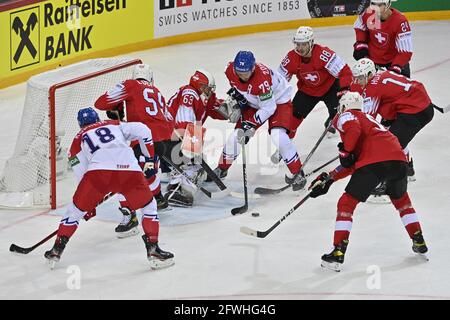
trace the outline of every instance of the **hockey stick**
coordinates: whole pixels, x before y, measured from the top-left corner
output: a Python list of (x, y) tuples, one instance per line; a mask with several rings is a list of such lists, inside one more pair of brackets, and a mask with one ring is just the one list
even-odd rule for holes
[(231, 211), (232, 215), (241, 214), (245, 213), (248, 209), (248, 197), (247, 182), (246, 163), (245, 144), (242, 140), (242, 157), (243, 165), (242, 163), (243, 175), (244, 194), (244, 198), (245, 202), (244, 205), (240, 207), (234, 208)]
[[(279, 189), (275, 189), (260, 187), (255, 188), (255, 193), (263, 195), (273, 195), (278, 194), (289, 188), (291, 185), (289, 184)], [(305, 175), (305, 178), (319, 171), (333, 162), (339, 158), (338, 156), (337, 156), (332, 159)]]
[(206, 162), (204, 160), (202, 155), (201, 158), (201, 167), (204, 169), (208, 176), (219, 188), (222, 191), (228, 188), (226, 186), (223, 182), (216, 174)]
[[(307, 164), (319, 145), (325, 137), (328, 131), (332, 124), (332, 120), (330, 122), (308, 155), (302, 165), (302, 169)], [(260, 187), (255, 188), (254, 192), (257, 194), (277, 194), (287, 189), (292, 185), (290, 184), (278, 189), (275, 189)], [(315, 172), (310, 172), (313, 173)]]
[(434, 108), (440, 112), (444, 114), (445, 113), (449, 112), (450, 110), (450, 105), (446, 106), (448, 107), (442, 108), (437, 106), (433, 104), (433, 108)]
[(224, 197), (228, 195), (229, 194), (228, 190), (218, 191), (220, 192), (211, 192), (202, 187), (199, 183), (195, 181), (182, 169), (177, 165), (170, 159), (164, 155), (163, 154), (162, 158), (179, 173), (182, 175), (189, 181), (194, 185), (208, 197), (212, 199), (219, 199)]
[[(31, 247), (25, 248), (18, 246), (15, 244), (11, 244), (9, 251), (12, 252), (23, 254), (27, 254), (46, 242), (52, 238), (57, 234), (58, 230), (59, 229), (57, 229), (46, 237)], [(115, 195), (115, 193), (108, 193), (108, 194), (104, 196), (103, 200), (97, 205), (99, 205), (111, 198), (111, 197)]]
[(259, 238), (264, 238), (269, 234), (279, 225), (290, 215), (297, 209), (307, 200), (310, 198), (310, 193), (309, 193), (292, 208), (280, 219), (272, 226), (268, 229), (264, 231), (259, 231), (243, 226), (240, 229), (241, 232), (247, 235)]

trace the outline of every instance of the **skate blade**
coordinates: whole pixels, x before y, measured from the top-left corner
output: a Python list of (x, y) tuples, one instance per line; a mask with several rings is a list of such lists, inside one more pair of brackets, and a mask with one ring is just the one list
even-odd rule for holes
[(159, 209), (157, 211), (158, 213), (162, 213), (173, 210), (173, 208), (169, 207), (165, 208)]
[(121, 239), (133, 236), (139, 234), (139, 230), (138, 227), (135, 227), (125, 232), (120, 232), (116, 233), (117, 238)]
[(341, 263), (333, 262), (327, 262), (322, 260), (321, 265), (321, 267), (332, 270), (336, 272), (340, 272), (342, 269), (342, 265)]
[(47, 259), (47, 263), (50, 269), (52, 270), (54, 269), (56, 265), (59, 260), (49, 259)]
[(408, 176), (408, 182), (415, 182), (416, 180), (416, 179), (415, 175), (411, 176)]
[(165, 259), (167, 260), (162, 260), (154, 258), (149, 258), (149, 260), (150, 268), (153, 270), (157, 270), (167, 268), (173, 265), (174, 265), (175, 262), (173, 258)]
[(429, 259), (426, 253), (421, 253), (415, 252), (418, 258), (419, 257), (421, 259), (425, 261), (429, 261)]
[(390, 204), (391, 202), (389, 196), (385, 195), (378, 196), (372, 195), (368, 198), (367, 203), (376, 204)]

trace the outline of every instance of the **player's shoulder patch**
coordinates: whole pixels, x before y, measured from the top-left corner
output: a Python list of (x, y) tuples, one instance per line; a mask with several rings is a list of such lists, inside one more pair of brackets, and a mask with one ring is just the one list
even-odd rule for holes
[(271, 88), (269, 92), (267, 92), (259, 94), (259, 97), (260, 101), (265, 101), (271, 99), (273, 96), (273, 92)]

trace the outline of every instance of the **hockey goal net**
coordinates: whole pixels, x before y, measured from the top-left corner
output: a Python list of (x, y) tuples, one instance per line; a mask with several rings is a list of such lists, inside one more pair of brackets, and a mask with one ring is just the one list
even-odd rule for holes
[[(77, 115), (79, 109), (93, 105), (96, 99), (105, 92), (121, 81), (131, 78), (134, 65), (142, 62), (138, 59), (122, 58), (106, 58), (89, 60), (43, 73), (32, 77), (28, 81), (25, 102), (18, 136), (13, 155), (6, 162), (0, 181), (0, 207), (17, 208), (48, 206), (55, 210), (57, 203), (57, 199), (63, 191), (57, 190), (57, 182), (68, 176), (67, 150), (79, 129)], [(105, 119), (105, 113), (99, 112), (100, 118)]]

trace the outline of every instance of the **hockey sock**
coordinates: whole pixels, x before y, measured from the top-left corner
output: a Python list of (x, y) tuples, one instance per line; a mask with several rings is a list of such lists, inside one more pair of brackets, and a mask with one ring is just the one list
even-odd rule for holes
[(224, 147), (223, 152), (219, 160), (219, 168), (223, 170), (228, 170), (231, 166), (234, 160), (239, 156), (240, 152), (240, 150), (237, 138), (237, 134), (238, 130), (234, 130), (233, 134), (231, 134), (227, 141), (227, 142)]
[(300, 160), (296, 149), (289, 137), (286, 131), (286, 129), (282, 128), (273, 128), (270, 133), (272, 141), (279, 151), (279, 152), (286, 164), (292, 174), (297, 174), (300, 170), (302, 165)]
[(348, 240), (351, 231), (353, 218), (352, 217), (353, 213), (359, 201), (347, 193), (344, 193), (339, 200), (337, 206), (337, 214), (335, 227), (334, 238), (334, 245), (336, 246), (340, 244), (344, 240)]
[(59, 237), (64, 236), (69, 238), (73, 235), (77, 228), (79, 223), (79, 220), (87, 213), (83, 211), (82, 211), (75, 206), (72, 201), (72, 203), (71, 203), (67, 206), (65, 214), (63, 218), (61, 219), (57, 235)]
[(156, 175), (153, 176), (146, 180), (148, 181), (149, 187), (153, 194), (155, 195), (161, 192), (161, 183), (159, 177)]
[(158, 242), (159, 230), (159, 218), (157, 212), (157, 204), (155, 199), (153, 198), (151, 202), (142, 209), (142, 225), (144, 232), (148, 237), (150, 242), (154, 243)]
[(407, 192), (406, 191), (400, 199), (395, 199), (391, 198), (391, 200), (396, 209), (399, 211), (400, 217), (411, 239), (412, 239), (415, 232), (421, 231), (421, 227), (418, 218), (418, 216), (413, 207)]

